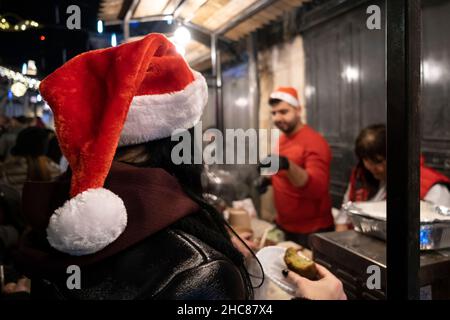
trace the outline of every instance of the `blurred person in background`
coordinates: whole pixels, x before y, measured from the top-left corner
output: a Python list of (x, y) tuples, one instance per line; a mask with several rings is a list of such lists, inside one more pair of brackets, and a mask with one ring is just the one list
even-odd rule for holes
[(6, 161), (10, 155), (10, 152), (13, 146), (15, 145), (18, 134), (24, 129), (31, 125), (32, 119), (28, 118), (24, 116), (17, 116), (19, 117), (14, 117), (10, 119), (3, 134), (0, 137), (0, 161)]
[(312, 233), (333, 231), (334, 227), (331, 209), (331, 198), (329, 193), (330, 175), (331, 151), (327, 142), (320, 134), (301, 121), (301, 106), (297, 91), (290, 87), (280, 87), (270, 95), (269, 104), (271, 108), (272, 119), (276, 127), (282, 131), (278, 144), (279, 154), (271, 156), (261, 163), (265, 163), (260, 167), (270, 166), (272, 161), (276, 161), (279, 165), (279, 170), (269, 178), (263, 177), (258, 180), (258, 189), (264, 193), (270, 183), (273, 187), (274, 202), (277, 213), (276, 220), (277, 225), (285, 232), (287, 240), (296, 242), (304, 247), (308, 247), (308, 236)]
[(11, 119), (4, 115), (0, 115), (0, 136), (4, 134), (9, 126), (10, 120)]
[[(386, 181), (387, 175), (386, 152), (386, 128), (385, 124), (374, 124), (363, 129), (358, 136), (355, 142), (355, 153), (358, 159), (357, 166), (353, 169), (347, 189), (343, 199), (343, 205), (350, 201), (354, 202), (367, 201), (381, 201), (386, 200)], [(441, 173), (425, 165), (424, 157), (421, 155), (420, 164), (420, 199), (439, 205), (450, 207), (450, 179)], [(335, 218), (337, 231), (344, 231), (349, 229), (350, 225), (350, 221), (344, 210), (340, 210), (338, 214)]]
[(21, 193), (23, 186), (26, 181), (50, 181), (61, 173), (59, 166), (46, 156), (48, 152), (49, 140), (53, 135), (52, 130), (35, 127), (30, 127), (21, 131), (18, 135), (15, 146), (11, 150), (11, 157), (0, 166), (1, 180), (6, 184), (14, 188)]

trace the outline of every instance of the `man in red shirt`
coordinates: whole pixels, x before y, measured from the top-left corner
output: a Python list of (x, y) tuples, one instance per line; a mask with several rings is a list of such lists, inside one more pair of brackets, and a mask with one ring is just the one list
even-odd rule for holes
[[(308, 248), (308, 235), (312, 233), (331, 231), (335, 230), (331, 210), (331, 201), (329, 190), (331, 151), (327, 142), (320, 134), (301, 121), (301, 108), (296, 89), (289, 87), (281, 87), (271, 94), (269, 102), (274, 123), (283, 133), (278, 141), (279, 155), (270, 155), (270, 158), (263, 161), (261, 167), (269, 167), (272, 161), (278, 161), (279, 171), (270, 178), (274, 192), (274, 201), (277, 212), (276, 222), (286, 234), (287, 240), (295, 241)], [(266, 179), (260, 186), (261, 192), (270, 180)]]

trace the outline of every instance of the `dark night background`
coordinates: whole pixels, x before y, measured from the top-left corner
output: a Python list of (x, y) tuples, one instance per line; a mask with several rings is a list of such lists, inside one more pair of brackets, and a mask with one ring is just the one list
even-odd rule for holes
[[(15, 23), (14, 19), (33, 20), (39, 23), (39, 28), (33, 28), (23, 31), (0, 31), (0, 65), (17, 71), (21, 71), (21, 65), (29, 60), (35, 60), (38, 71), (37, 77), (41, 79), (68, 60), (81, 52), (94, 48), (93, 43), (101, 41), (110, 43), (106, 33), (101, 37), (97, 33), (97, 14), (100, 0), (41, 0), (37, 1), (23, 0), (0, 0), (0, 16), (7, 16), (9, 21)], [(70, 15), (66, 11), (69, 5), (78, 5), (81, 10), (81, 30), (69, 30), (66, 26), (66, 21)], [(45, 40), (40, 39), (44, 36)]]

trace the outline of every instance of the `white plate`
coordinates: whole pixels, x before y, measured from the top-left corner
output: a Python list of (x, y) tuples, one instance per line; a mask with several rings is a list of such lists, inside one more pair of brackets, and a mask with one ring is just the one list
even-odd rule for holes
[(295, 286), (286, 280), (282, 274), (282, 270), (287, 269), (284, 259), (286, 248), (275, 246), (268, 246), (258, 251), (256, 255), (259, 260), (260, 261), (264, 271), (264, 274), (284, 291), (291, 295), (295, 295)]

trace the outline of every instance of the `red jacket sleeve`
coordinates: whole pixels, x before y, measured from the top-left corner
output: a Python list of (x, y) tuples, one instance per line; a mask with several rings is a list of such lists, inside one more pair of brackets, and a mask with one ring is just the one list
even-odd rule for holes
[(329, 191), (329, 174), (331, 157), (329, 149), (327, 145), (323, 146), (323, 145), (313, 149), (307, 151), (305, 155), (304, 168), (308, 174), (308, 180), (305, 186), (301, 187), (301, 188), (305, 195), (312, 198), (320, 198)]

